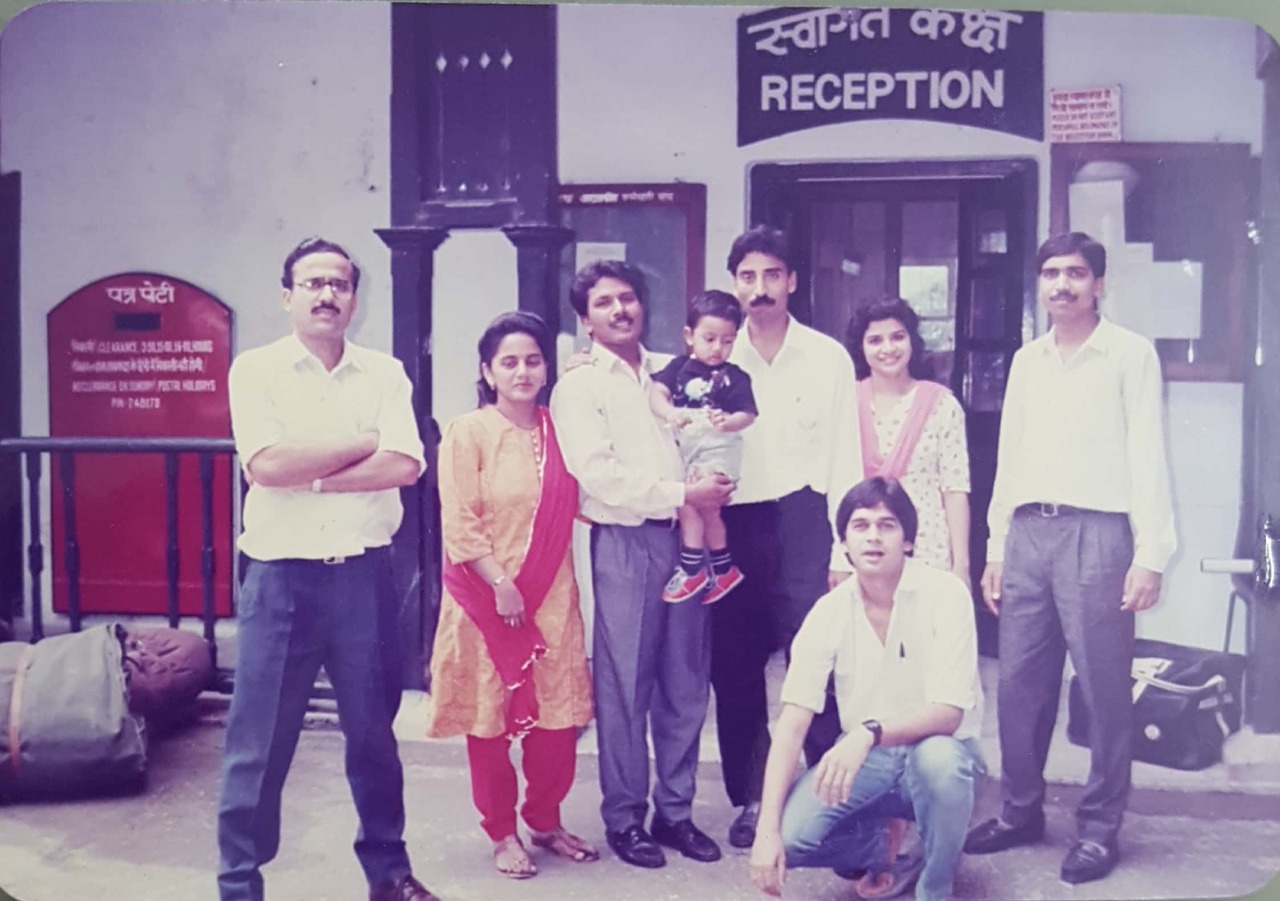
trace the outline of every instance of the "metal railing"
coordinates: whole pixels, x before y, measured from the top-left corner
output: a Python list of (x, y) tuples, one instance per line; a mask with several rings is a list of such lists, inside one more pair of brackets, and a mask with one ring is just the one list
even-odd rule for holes
[[(229, 438), (147, 438), (21, 437), (0, 439), (0, 452), (24, 456), (28, 501), (26, 564), (31, 586), (30, 621), (32, 643), (44, 637), (42, 576), (45, 552), (41, 537), (41, 483), (45, 453), (54, 458), (60, 480), (60, 498), (50, 497), (51, 505), (61, 502), (64, 528), (63, 547), (67, 585), (68, 617), (72, 632), (82, 628), (79, 545), (75, 514), (77, 455), (132, 453), (163, 454), (165, 461), (167, 533), (166, 558), (167, 614), (170, 627), (177, 628), (182, 617), (179, 606), (178, 480), (180, 455), (198, 454), (202, 532), (200, 559), (203, 584), (202, 632), (216, 668), (217, 652), (215, 637), (215, 557), (213, 527), (215, 456), (234, 454), (234, 441)], [(232, 479), (238, 507), (239, 478)]]

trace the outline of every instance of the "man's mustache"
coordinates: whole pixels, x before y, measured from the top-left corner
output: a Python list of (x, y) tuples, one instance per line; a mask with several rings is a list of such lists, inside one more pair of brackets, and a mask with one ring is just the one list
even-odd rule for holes
[(314, 314), (320, 311), (325, 310), (329, 311), (335, 314), (335, 315), (340, 313), (339, 307), (332, 303), (325, 300), (314, 305), (311, 311)]
[(630, 325), (634, 323), (634, 321), (632, 317), (624, 315), (616, 316), (611, 320), (610, 324), (615, 327), (622, 325)]
[(776, 305), (776, 301), (767, 295), (761, 295), (754, 298), (750, 302), (750, 306), (755, 307), (770, 306)]

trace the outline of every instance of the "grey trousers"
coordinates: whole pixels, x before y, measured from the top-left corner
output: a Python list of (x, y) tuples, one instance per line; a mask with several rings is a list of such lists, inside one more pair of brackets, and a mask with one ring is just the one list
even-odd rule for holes
[(601, 813), (606, 829), (613, 832), (644, 823), (649, 793), (649, 756), (646, 736), (651, 730), (655, 761), (654, 807), (658, 815), (671, 822), (690, 818), (695, 788), (700, 734), (708, 706), (710, 669), (710, 622), (708, 609), (695, 598), (675, 605), (663, 601), (660, 595), (677, 561), (678, 530), (653, 524), (631, 527), (594, 524), (591, 533), (591, 555), (595, 604), (593, 670), (602, 800)]
[(1040, 812), (1046, 792), (1043, 773), (1058, 710), (1065, 654), (1069, 652), (1089, 711), (1092, 746), (1089, 778), (1076, 812), (1078, 837), (1103, 843), (1113, 840), (1120, 826), (1130, 786), (1132, 709), (1130, 676), (1134, 637), (1134, 614), (1120, 611), (1124, 580), (1133, 558), (1133, 542), (1127, 515), (1088, 511), (1062, 513), (1054, 518), (1023, 509), (1015, 512), (1007, 540), (999, 624), (998, 720), (1002, 762), (1003, 820), (1017, 826)]

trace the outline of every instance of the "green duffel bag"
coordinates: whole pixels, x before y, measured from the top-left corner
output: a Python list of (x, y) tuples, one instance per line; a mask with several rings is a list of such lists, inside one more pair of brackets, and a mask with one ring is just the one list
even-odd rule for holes
[(144, 720), (129, 711), (123, 652), (124, 629), (118, 623), (94, 627), (81, 632), (47, 638), (34, 645), (18, 642), (0, 643), (0, 800), (33, 797), (115, 794), (140, 790), (146, 782), (147, 740)]

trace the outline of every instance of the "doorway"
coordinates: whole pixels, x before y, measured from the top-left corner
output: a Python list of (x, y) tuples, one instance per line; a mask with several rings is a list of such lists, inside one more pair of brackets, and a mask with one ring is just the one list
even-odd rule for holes
[[(1002, 400), (1011, 357), (1034, 330), (1035, 286), (1032, 270), (1038, 189), (1036, 160), (1024, 159), (906, 163), (756, 164), (749, 172), (749, 221), (774, 223), (788, 232), (798, 252), (798, 287), (791, 304), (796, 317), (844, 344), (846, 326), (856, 305), (883, 296), (902, 296), (917, 311), (935, 379), (952, 389), (965, 411), (971, 472), (971, 566), (974, 594), (985, 563), (986, 519), (994, 479)], [(996, 654), (996, 621), (978, 602), (980, 651), (990, 657)]]

